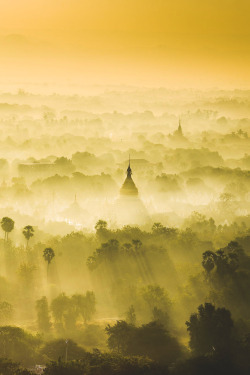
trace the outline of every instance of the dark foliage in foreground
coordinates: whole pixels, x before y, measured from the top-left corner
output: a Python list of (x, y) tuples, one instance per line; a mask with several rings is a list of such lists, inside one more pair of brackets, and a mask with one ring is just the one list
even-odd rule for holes
[(170, 364), (182, 356), (182, 350), (177, 340), (168, 333), (160, 323), (156, 322), (152, 322), (138, 327), (128, 324), (124, 321), (117, 321), (117, 323), (112, 327), (108, 325), (106, 329), (108, 336), (108, 345), (111, 349), (121, 353), (124, 355), (131, 355), (146, 356), (160, 363)]
[(46, 375), (86, 375), (127, 375), (125, 374), (134, 375), (160, 375), (162, 374), (167, 375), (168, 371), (167, 367), (164, 368), (160, 366), (154, 361), (144, 357), (128, 356), (123, 356), (117, 353), (102, 353), (96, 349), (93, 353), (87, 353), (84, 359), (78, 361), (66, 362), (53, 362), (48, 365), (44, 373)]
[(31, 375), (31, 372), (26, 369), (24, 369), (20, 368), (18, 363), (12, 362), (10, 359), (0, 358), (0, 375)]

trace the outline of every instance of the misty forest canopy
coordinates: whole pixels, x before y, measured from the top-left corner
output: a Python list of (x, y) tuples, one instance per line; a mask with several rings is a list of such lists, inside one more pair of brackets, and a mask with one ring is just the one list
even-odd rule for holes
[(250, 205), (250, 151), (250, 93), (246, 90), (212, 90), (202, 91), (108, 87), (104, 89), (94, 88), (91, 95), (52, 94), (27, 90), (0, 93), (0, 238), (0, 375), (28, 375), (35, 372), (47, 375), (218, 375), (248, 375), (250, 370)]

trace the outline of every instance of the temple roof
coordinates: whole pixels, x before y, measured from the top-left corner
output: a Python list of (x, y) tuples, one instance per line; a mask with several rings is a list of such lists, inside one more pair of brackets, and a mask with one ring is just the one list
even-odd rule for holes
[(129, 164), (127, 170), (127, 176), (120, 190), (120, 193), (121, 195), (136, 196), (138, 195), (138, 190), (132, 178), (132, 170), (130, 166), (130, 157), (129, 159)]

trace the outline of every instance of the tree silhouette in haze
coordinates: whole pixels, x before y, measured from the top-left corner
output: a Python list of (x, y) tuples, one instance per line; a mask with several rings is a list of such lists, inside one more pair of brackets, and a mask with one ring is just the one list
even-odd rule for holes
[(9, 303), (5, 301), (1, 301), (3, 302), (0, 302), (0, 324), (2, 325), (6, 325), (12, 319), (13, 315), (13, 306)]
[(166, 231), (166, 227), (165, 227), (159, 222), (157, 222), (153, 224), (152, 229), (152, 233), (158, 235), (164, 234)]
[(23, 262), (25, 263), (21, 263), (18, 270), (18, 274), (20, 278), (21, 286), (22, 284), (26, 291), (27, 292), (28, 292), (32, 290), (34, 286), (35, 277), (34, 274), (37, 269), (37, 267), (33, 264)]
[(43, 252), (43, 257), (47, 263), (47, 277), (48, 275), (49, 266), (52, 260), (55, 256), (54, 250), (51, 248), (45, 248)]
[(108, 336), (107, 345), (113, 351), (126, 355), (145, 356), (160, 363), (167, 364), (177, 360), (182, 354), (182, 350), (177, 340), (169, 334), (159, 322), (150, 322), (139, 327), (129, 324), (125, 321), (119, 320), (112, 326), (108, 324), (105, 329)]
[(135, 251), (138, 251), (142, 246), (142, 242), (138, 239), (134, 239), (133, 238), (132, 243), (135, 249)]
[(5, 240), (9, 241), (8, 240), (8, 235), (14, 228), (14, 222), (11, 218), (7, 217), (3, 217), (1, 221), (1, 226), (5, 233)]
[(136, 315), (135, 310), (133, 305), (131, 305), (128, 310), (126, 314), (126, 319), (127, 323), (133, 326), (137, 325), (136, 324)]
[(14, 374), (23, 375), (31, 375), (31, 373), (27, 370), (27, 372), (24, 372), (25, 370), (22, 371), (19, 367), (19, 364), (9, 359), (4, 358), (0, 358), (0, 374), (11, 375), (16, 375)]
[(131, 254), (133, 251), (133, 247), (131, 243), (124, 243), (121, 248), (121, 249), (124, 253), (125, 254)]
[(42, 298), (36, 301), (37, 321), (38, 326), (39, 330), (43, 332), (47, 332), (50, 330), (51, 326), (51, 324), (49, 314), (48, 300), (47, 299), (44, 295)]
[(206, 303), (198, 307), (198, 313), (195, 313), (190, 316), (190, 320), (186, 322), (187, 327), (190, 337), (190, 341), (189, 343), (190, 347), (196, 355), (219, 354), (228, 353), (230, 348), (230, 344), (232, 341), (232, 335), (233, 323), (230, 311), (224, 308), (215, 308), (215, 306), (210, 303)]
[(92, 291), (88, 291), (84, 294), (75, 294), (70, 297), (65, 295), (65, 293), (62, 293), (52, 300), (50, 308), (56, 324), (58, 330), (62, 331), (66, 329), (72, 332), (76, 327), (77, 318), (82, 317), (85, 323), (91, 320), (92, 317), (95, 312), (95, 308), (96, 302), (95, 295)]
[(60, 327), (63, 327), (64, 319), (66, 313), (69, 308), (70, 304), (70, 298), (63, 293), (62, 293), (52, 300), (50, 308), (54, 319), (56, 324)]
[(100, 221), (99, 219), (95, 226), (96, 234), (99, 238), (105, 239), (107, 236), (109, 232), (107, 226), (108, 228), (108, 225), (106, 221), (100, 219)]
[(95, 226), (96, 231), (100, 230), (107, 229), (107, 222), (103, 220), (100, 219), (100, 221), (99, 219)]
[(92, 317), (96, 310), (95, 309), (96, 302), (95, 295), (93, 291), (87, 291), (85, 295), (80, 294), (76, 294), (71, 297), (71, 304), (73, 304), (79, 315), (81, 315), (83, 319), (85, 324), (89, 321), (90, 321)]
[[(65, 361), (66, 346), (65, 339), (59, 338), (51, 341), (45, 342), (45, 343), (41, 349), (41, 354), (44, 355), (52, 361), (56, 361), (59, 357), (60, 358)], [(82, 359), (85, 357), (86, 351), (76, 343), (70, 339), (69, 339), (67, 343), (68, 347), (68, 354), (67, 356), (69, 361)], [(70, 374), (70, 372), (67, 373)]]
[(27, 241), (26, 248), (28, 248), (28, 245), (30, 238), (34, 236), (34, 228), (30, 225), (28, 225), (23, 228), (23, 232), (22, 232)]
[(222, 278), (229, 275), (233, 275), (239, 267), (240, 263), (240, 260), (246, 261), (247, 260), (245, 256), (244, 252), (240, 245), (236, 241), (232, 241), (224, 248), (219, 249), (215, 252), (211, 251), (207, 251), (203, 253), (202, 265), (208, 275), (214, 270), (218, 277)]
[[(39, 337), (31, 334), (19, 327), (11, 326), (0, 326), (0, 338), (1, 356), (2, 356), (16, 362), (20, 362), (25, 366), (33, 366), (36, 354), (36, 350), (40, 347), (42, 339)], [(10, 374), (7, 372), (2, 372), (0, 368), (0, 373), (5, 375)]]
[(214, 252), (210, 251), (207, 251), (202, 254), (203, 258), (202, 263), (202, 265), (205, 270), (207, 273), (208, 275), (214, 269), (216, 260), (216, 254)]
[(171, 306), (171, 301), (165, 289), (156, 284), (152, 285), (147, 285), (147, 286), (143, 288), (142, 294), (143, 298), (150, 308), (152, 312), (155, 307), (165, 312), (168, 312)]
[(87, 258), (87, 265), (90, 270), (93, 270), (98, 267), (99, 264), (114, 261), (118, 257), (120, 249), (120, 242), (115, 239), (110, 239), (109, 241), (101, 244), (101, 245), (92, 255)]
[(134, 330), (134, 326), (133, 326), (125, 321), (119, 319), (113, 327), (109, 323), (106, 327), (105, 330), (108, 336), (107, 344), (110, 349), (123, 354), (127, 354), (129, 342)]

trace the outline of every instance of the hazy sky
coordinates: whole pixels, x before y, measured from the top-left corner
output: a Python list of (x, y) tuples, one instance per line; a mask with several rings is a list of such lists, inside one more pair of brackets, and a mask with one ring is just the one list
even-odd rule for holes
[(75, 81), (90, 83), (121, 83), (170, 86), (227, 86), (250, 87), (250, 0), (133, 0), (8, 0), (0, 0), (0, 38), (1, 56), (0, 71), (2, 79), (35, 80)]

